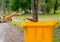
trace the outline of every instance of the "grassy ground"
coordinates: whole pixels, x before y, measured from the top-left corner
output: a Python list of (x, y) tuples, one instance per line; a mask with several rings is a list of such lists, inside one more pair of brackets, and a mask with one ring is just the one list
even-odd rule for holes
[[(60, 40), (60, 15), (59, 14), (57, 15), (39, 15), (39, 21), (46, 21), (51, 20), (55, 20), (59, 23), (57, 27), (56, 26), (53, 32), (53, 36), (54, 34), (53, 39), (54, 37), (53, 42), (59, 42)], [(9, 24), (17, 28), (18, 29), (24, 30), (23, 29), (21, 26), (21, 22), (24, 21), (29, 21), (24, 18), (28, 17), (31, 18), (33, 17), (29, 14), (27, 15), (25, 15), (17, 17), (13, 17), (13, 21), (10, 23)]]

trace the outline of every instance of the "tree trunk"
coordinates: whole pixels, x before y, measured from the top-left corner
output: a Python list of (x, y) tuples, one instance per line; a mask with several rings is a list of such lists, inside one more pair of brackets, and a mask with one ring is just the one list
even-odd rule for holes
[(2, 0), (2, 15), (5, 15), (5, 5), (4, 0)]
[(55, 1), (54, 10), (54, 14), (55, 14), (58, 6), (57, 5), (57, 0)]
[(55, 10), (54, 8), (54, 15), (56, 11)]
[(38, 1), (40, 0), (31, 0), (32, 2), (32, 9), (33, 15), (33, 19), (38, 21)]
[(31, 8), (30, 10), (30, 15), (31, 13)]
[(5, 15), (5, 8), (3, 8), (3, 12), (2, 15)]
[[(50, 7), (48, 6), (44, 7), (47, 9), (45, 10), (47, 14), (48, 13), (50, 12)], [(45, 3), (48, 4), (49, 4), (49, 0), (46, 0)]]

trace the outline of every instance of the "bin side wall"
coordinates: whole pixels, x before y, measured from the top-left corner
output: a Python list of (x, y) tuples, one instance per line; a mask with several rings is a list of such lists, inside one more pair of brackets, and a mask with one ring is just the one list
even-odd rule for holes
[(27, 27), (25, 28), (24, 29), (24, 41), (27, 42), (52, 42), (52, 33), (53, 27)]

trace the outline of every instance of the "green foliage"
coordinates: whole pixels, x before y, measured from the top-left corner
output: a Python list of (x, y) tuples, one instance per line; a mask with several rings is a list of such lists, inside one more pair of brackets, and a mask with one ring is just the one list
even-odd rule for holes
[(0, 6), (2, 2), (2, 1), (3, 0), (0, 0)]
[[(15, 11), (24, 11), (24, 13), (28, 13), (31, 12), (31, 0), (0, 0), (0, 11), (3, 7), (2, 6), (3, 3), (4, 5), (5, 12), (7, 8), (7, 11), (12, 11), (10, 10)], [(47, 14), (52, 12), (51, 11), (52, 8), (54, 13), (54, 7), (56, 0), (40, 0), (39, 6), (40, 4), (39, 8), (42, 12), (42, 13), (46, 14), (47, 12)], [(57, 10), (60, 10), (60, 0), (57, 0)], [(58, 13), (58, 12), (57, 11), (57, 13)]]
[(9, 0), (9, 4), (12, 10), (14, 11), (18, 11), (20, 6), (19, 1), (20, 0)]
[[(42, 12), (45, 13), (50, 13), (52, 8), (54, 10), (55, 4), (56, 6), (57, 11), (60, 6), (60, 0), (57, 0), (57, 4), (56, 5), (56, 0), (40, 0), (40, 7)], [(53, 12), (54, 12), (55, 11), (53, 11)]]
[(23, 1), (25, 0), (20, 0), (20, 8), (24, 10), (27, 9), (31, 9), (31, 0), (27, 0)]
[(27, 10), (31, 9), (31, 0), (10, 0), (9, 3), (10, 1), (9, 5), (10, 5), (12, 10), (14, 11), (18, 11), (19, 9), (24, 10), (25, 10), (29, 9)]
[(26, 12), (24, 13), (28, 13), (28, 10), (31, 10), (31, 0), (20, 0), (20, 9), (24, 11)]
[[(54, 10), (52, 9), (50, 12), (50, 14), (54, 14)], [(60, 14), (60, 10), (57, 10), (55, 13), (58, 14)]]
[(52, 2), (53, 4), (52, 0), (43, 0), (45, 1), (41, 0), (40, 3), (41, 7), (40, 5), (41, 9), (42, 10), (44, 10), (41, 12), (49, 13), (51, 11), (52, 7)]
[(4, 2), (5, 4), (5, 8), (8, 8), (9, 0), (5, 0)]

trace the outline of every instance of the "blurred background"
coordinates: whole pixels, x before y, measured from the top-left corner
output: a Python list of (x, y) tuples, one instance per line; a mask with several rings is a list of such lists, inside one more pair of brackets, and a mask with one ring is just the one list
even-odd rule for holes
[[(12, 18), (12, 22), (9, 23), (9, 24), (17, 29), (19, 29), (23, 31), (23, 28), (21, 26), (21, 22), (24, 21), (29, 21), (25, 19), (27, 17), (32, 18), (32, 11), (31, 0), (0, 0), (0, 17), (4, 16), (3, 15), (7, 16), (11, 14), (11, 13), (16, 11), (20, 14), (25, 14), (21, 16), (17, 16)], [(55, 27), (53, 31), (53, 36), (54, 34), (53, 38), (53, 42), (60, 42), (60, 0), (39, 0), (39, 4), (37, 5), (39, 5), (38, 10), (39, 8), (38, 13), (38, 17), (39, 19), (37, 20), (42, 21), (55, 20), (58, 22), (58, 26)]]

